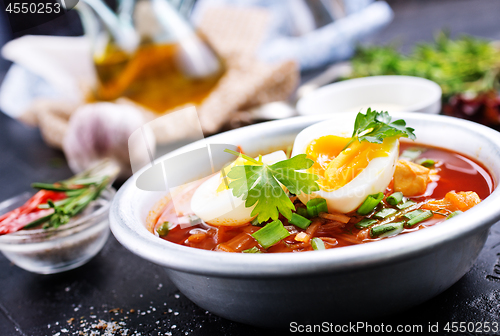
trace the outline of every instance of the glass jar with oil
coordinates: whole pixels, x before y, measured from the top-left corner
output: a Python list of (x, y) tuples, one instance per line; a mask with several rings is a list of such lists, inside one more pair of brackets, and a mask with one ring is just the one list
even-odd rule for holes
[(85, 0), (86, 7), (80, 10), (86, 31), (90, 31), (93, 43), (93, 57), (98, 80), (98, 84), (93, 93), (93, 100), (112, 101), (121, 97), (127, 98), (157, 113), (163, 113), (186, 104), (200, 104), (214, 88), (224, 72), (223, 62), (200, 34), (196, 33), (171, 5), (165, 0), (123, 0), (120, 4), (117, 15), (99, 0)]

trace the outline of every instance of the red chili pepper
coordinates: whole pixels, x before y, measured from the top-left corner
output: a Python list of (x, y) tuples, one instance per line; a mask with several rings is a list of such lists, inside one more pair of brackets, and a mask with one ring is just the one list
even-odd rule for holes
[(45, 204), (49, 199), (55, 202), (56, 201), (61, 200), (67, 197), (64, 192), (58, 192), (47, 190), (40, 190), (23, 205), (1, 216), (0, 217), (0, 234), (4, 234), (18, 231), (31, 222), (49, 214), (46, 210), (54, 211), (50, 209), (41, 210), (37, 208), (41, 204)]
[(6, 223), (0, 223), (0, 235), (15, 232), (20, 230), (32, 222), (36, 220), (49, 215), (53, 213), (55, 209), (49, 208), (51, 209), (44, 209), (33, 212), (22, 214)]

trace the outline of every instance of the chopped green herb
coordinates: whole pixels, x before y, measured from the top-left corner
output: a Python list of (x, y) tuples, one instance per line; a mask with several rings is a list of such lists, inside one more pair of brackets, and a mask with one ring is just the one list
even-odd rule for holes
[(403, 193), (401, 192), (395, 192), (386, 198), (387, 203), (391, 205), (395, 206), (400, 203), (403, 199)]
[(366, 215), (375, 209), (376, 206), (380, 203), (384, 196), (385, 195), (381, 192), (380, 192), (376, 194), (369, 195), (357, 210), (357, 213), (361, 215)]
[[(89, 185), (84, 188), (84, 191), (77, 195), (72, 197), (67, 201), (62, 204), (58, 205), (50, 200), (47, 201), (48, 206), (54, 209), (54, 213), (50, 217), (47, 223), (44, 224), (44, 228), (50, 228), (48, 227), (56, 228), (69, 222), (70, 218), (78, 214), (92, 201), (96, 199), (104, 188), (109, 184), (109, 177), (103, 177), (99, 185)], [(31, 227), (34, 227), (33, 221), (26, 226)], [(39, 220), (36, 221), (40, 224)]]
[[(405, 217), (410, 218), (406, 223), (407, 228), (408, 227), (412, 227), (412, 226), (428, 219), (432, 217), (433, 215), (432, 211), (428, 210), (424, 211), (420, 210), (416, 210), (414, 211), (409, 213), (405, 215)], [(407, 216), (411, 214), (413, 214), (411, 217)], [(415, 212), (419, 211), (418, 213)], [(416, 213), (417, 214), (414, 214), (412, 213)]]
[(262, 253), (262, 251), (256, 246), (253, 247), (249, 249), (243, 250), (242, 253)]
[(417, 163), (425, 167), (429, 168), (434, 167), (435, 163), (435, 161), (431, 159), (421, 159), (423, 160), (418, 160)]
[[(66, 204), (72, 201), (73, 199), (70, 197), (67, 198), (59, 201), (53, 202), (54, 206), (61, 206)], [(37, 205), (39, 209), (48, 209), (52, 207), (47, 203), (44, 203), (44, 204)]]
[(380, 211), (374, 214), (374, 217), (382, 219), (387, 217), (397, 212), (397, 210), (390, 208), (385, 208)]
[(290, 223), (298, 227), (303, 229), (307, 229), (311, 223), (311, 220), (308, 219), (302, 216), (295, 213), (292, 213), (292, 217), (289, 222)]
[(76, 189), (68, 191), (65, 192), (68, 198), (80, 195), (87, 189), (85, 188), (79, 188), (81, 189)]
[(303, 217), (308, 218), (308, 215), (307, 208), (301, 207), (297, 207), (296, 212), (299, 215)]
[(454, 217), (463, 213), (462, 211), (458, 210), (456, 211), (455, 211), (450, 214), (446, 217), (446, 220), (450, 219)]
[(53, 213), (26, 224), (23, 228), (32, 228), (43, 224), (42, 228), (56, 228), (69, 222), (72, 217), (78, 214), (92, 201), (98, 198), (103, 189), (113, 181), (119, 171), (118, 167), (109, 160), (105, 160), (93, 167), (70, 178), (53, 184), (45, 183), (33, 183), (32, 186), (38, 189), (62, 192), (66, 193), (66, 198), (55, 202), (49, 199), (46, 203), (37, 205), (39, 209), (54, 209)]
[(328, 209), (326, 201), (324, 198), (316, 198), (308, 201), (306, 205), (307, 209), (308, 216), (309, 218), (316, 217), (321, 213), (324, 212), (328, 212)]
[(34, 182), (36, 183), (32, 183), (31, 186), (36, 189), (46, 190), (59, 191), (64, 191), (64, 192), (77, 190), (83, 188), (73, 188), (60, 185), (56, 185), (48, 183), (42, 183)]
[(416, 204), (417, 203), (411, 200), (407, 200), (407, 201), (401, 204), (396, 205), (397, 208), (401, 210), (402, 209), (404, 209)]
[(416, 210), (415, 210), (405, 214), (404, 217), (405, 217), (410, 220), (415, 217), (419, 215), (424, 212), (423, 211), (418, 209)]
[(474, 94), (484, 92), (493, 89), (497, 90), (499, 75), (500, 51), (490, 41), (470, 36), (463, 36), (452, 40), (446, 32), (440, 32), (436, 37), (434, 43), (420, 43), (416, 46), (405, 56), (396, 50), (396, 45), (388, 46), (378, 46), (362, 47), (358, 49), (356, 56), (352, 59), (353, 71), (352, 77), (360, 77), (386, 75), (402, 75), (422, 77), (432, 80), (442, 87), (444, 101), (454, 94), (461, 94), (465, 92)]
[(367, 228), (371, 226), (376, 223), (377, 223), (377, 220), (368, 218), (364, 218), (359, 222), (355, 224), (356, 228), (361, 229)]
[(262, 228), (252, 234), (252, 237), (257, 240), (260, 245), (264, 248), (267, 249), (281, 240), (289, 236), (290, 234), (283, 225), (280, 220), (276, 220), (267, 224)]
[(391, 223), (372, 227), (370, 231), (370, 236), (373, 238), (381, 238), (393, 235), (399, 234), (404, 228), (403, 226), (404, 222), (400, 222), (396, 223)]
[(324, 250), (326, 249), (324, 243), (320, 238), (316, 237), (311, 240), (311, 245), (314, 251), (315, 250)]
[(169, 222), (167, 221), (165, 221), (158, 227), (156, 231), (160, 237), (164, 237), (165, 236), (169, 233)]
[(281, 161), (271, 165), (264, 164), (261, 157), (257, 160), (242, 154), (226, 149), (225, 151), (242, 157), (252, 164), (233, 166), (227, 176), (232, 180), (228, 185), (235, 197), (242, 197), (245, 201), (245, 207), (251, 207), (256, 204), (255, 208), (252, 211), (252, 216), (258, 215), (258, 222), (264, 222), (270, 219), (277, 220), (280, 213), (289, 220), (295, 207), (283, 190), (281, 184), (285, 186), (291, 193), (298, 195), (302, 193), (309, 194), (320, 189), (315, 181), (319, 178), (317, 175), (308, 173), (301, 171), (310, 167), (314, 164), (313, 160), (307, 158), (305, 154), (300, 154), (286, 160)]

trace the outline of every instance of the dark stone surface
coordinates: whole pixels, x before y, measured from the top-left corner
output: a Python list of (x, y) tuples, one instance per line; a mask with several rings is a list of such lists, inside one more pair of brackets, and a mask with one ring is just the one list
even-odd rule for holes
[[(78, 269), (55, 275), (39, 275), (30, 273), (11, 264), (4, 256), (0, 255), (0, 336), (29, 335), (72, 335), (84, 330), (92, 322), (97, 323), (99, 319), (121, 321), (131, 334), (156, 335), (278, 335), (276, 331), (262, 330), (228, 321), (213, 315), (197, 307), (179, 292), (167, 278), (163, 269), (142, 259), (127, 251), (111, 236), (102, 251), (88, 263)], [(500, 224), (496, 224), (492, 229), (486, 244), (473, 268), (458, 282), (439, 296), (406, 312), (369, 322), (373, 324), (409, 325), (414, 324), (422, 325), (425, 334), (429, 323), (439, 322), (439, 335), (446, 334), (443, 328), (447, 322), (499, 322), (500, 311)], [(419, 41), (429, 41), (438, 29), (448, 27), (453, 35), (467, 33), (492, 39), (500, 39), (500, 2), (493, 0), (460, 0), (422, 1), (392, 0), (391, 4), (396, 12), (395, 20), (389, 27), (363, 43), (384, 43), (395, 38), (400, 38), (402, 50), (408, 50), (410, 46)], [(34, 181), (53, 181), (71, 175), (61, 152), (51, 149), (44, 145), (37, 130), (28, 128), (0, 113), (0, 201), (30, 189), (29, 184)], [(469, 335), (486, 333), (459, 333)]]

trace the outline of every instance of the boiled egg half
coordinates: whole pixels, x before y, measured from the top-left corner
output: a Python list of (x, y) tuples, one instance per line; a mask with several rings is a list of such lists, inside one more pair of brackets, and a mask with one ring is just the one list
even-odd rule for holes
[(327, 202), (329, 212), (347, 213), (356, 210), (364, 201), (368, 195), (385, 191), (392, 179), (399, 154), (399, 142), (397, 137), (386, 138), (382, 144), (370, 143), (366, 141), (354, 141), (345, 149), (352, 137), (355, 114), (341, 116), (315, 124), (305, 129), (298, 134), (294, 143), (292, 155), (305, 154), (316, 163), (306, 171), (319, 175), (318, 184), (321, 190), (308, 194), (297, 195), (305, 205), (310, 199), (323, 197)]
[[(191, 208), (193, 212), (205, 222), (212, 225), (221, 226), (238, 226), (252, 221), (257, 216), (252, 216), (251, 213), (255, 206), (249, 207), (245, 207), (245, 200), (234, 196), (231, 189), (228, 189), (224, 180), (222, 172), (219, 172), (200, 185), (195, 192), (191, 200)], [(286, 155), (284, 151), (278, 151), (262, 156), (262, 161), (267, 164), (272, 164), (287, 159)], [(226, 175), (231, 168), (237, 165), (244, 165), (247, 161), (239, 158), (224, 169)], [(227, 185), (231, 180), (228, 178)]]

